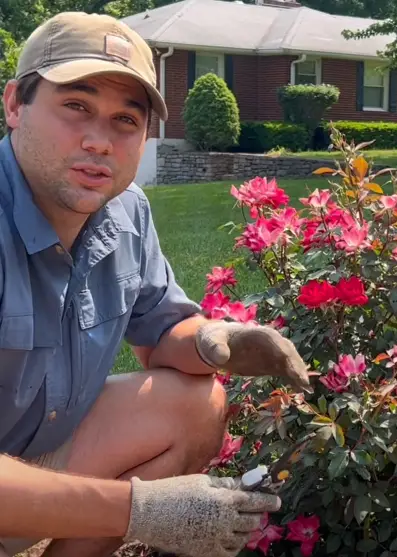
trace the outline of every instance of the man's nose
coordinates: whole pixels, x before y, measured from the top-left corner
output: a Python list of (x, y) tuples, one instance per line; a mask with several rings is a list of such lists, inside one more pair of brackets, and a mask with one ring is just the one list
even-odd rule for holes
[(109, 155), (113, 153), (113, 145), (109, 135), (106, 130), (102, 128), (98, 129), (92, 129), (84, 135), (82, 142), (82, 148), (87, 151), (90, 152), (103, 155)]

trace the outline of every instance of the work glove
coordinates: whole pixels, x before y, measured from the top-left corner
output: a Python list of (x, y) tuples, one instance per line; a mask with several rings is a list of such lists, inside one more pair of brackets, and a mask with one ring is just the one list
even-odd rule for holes
[(124, 542), (138, 541), (160, 551), (188, 557), (235, 557), (249, 540), (251, 533), (259, 528), (263, 513), (275, 511), (280, 508), (281, 502), (277, 496), (258, 492), (243, 491), (239, 489), (240, 481), (232, 478), (221, 478), (199, 474), (195, 474), (151, 481), (142, 481), (136, 477), (132, 478), (132, 498), (130, 520)]
[(233, 374), (243, 376), (276, 376), (285, 379), (295, 390), (312, 392), (310, 385), (307, 365), (303, 361), (292, 342), (270, 326), (263, 326), (214, 320), (210, 320), (199, 328), (196, 334), (196, 348), (201, 358), (209, 365), (217, 369), (222, 368)]

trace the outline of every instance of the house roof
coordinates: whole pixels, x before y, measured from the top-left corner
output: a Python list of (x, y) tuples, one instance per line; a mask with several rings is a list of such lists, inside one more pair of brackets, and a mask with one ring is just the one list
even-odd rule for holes
[(228, 52), (267, 54), (323, 54), (345, 58), (376, 58), (394, 36), (379, 36), (363, 40), (345, 40), (341, 34), (344, 29), (357, 30), (366, 28), (376, 20), (332, 15), (304, 7), (290, 8), (245, 4), (239, 1), (229, 2), (217, 0), (183, 0), (175, 3), (124, 18), (123, 21), (138, 32), (151, 46), (162, 47), (173, 46), (177, 48), (218, 50)]

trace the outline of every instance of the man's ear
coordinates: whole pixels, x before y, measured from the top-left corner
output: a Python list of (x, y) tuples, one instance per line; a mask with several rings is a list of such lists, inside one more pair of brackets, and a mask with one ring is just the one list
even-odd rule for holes
[(8, 127), (13, 129), (18, 127), (20, 122), (22, 105), (17, 101), (17, 80), (13, 79), (13, 80), (8, 81), (5, 87), (3, 95), (3, 104), (5, 116), (6, 123)]

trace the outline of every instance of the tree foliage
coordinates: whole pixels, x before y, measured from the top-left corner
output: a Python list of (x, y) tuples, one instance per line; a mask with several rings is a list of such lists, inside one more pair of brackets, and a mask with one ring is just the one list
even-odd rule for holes
[(141, 12), (145, 10), (157, 7), (164, 4), (164, 0), (50, 0), (0, 0), (0, 27), (12, 34), (17, 41), (21, 41), (27, 38), (32, 31), (42, 22), (52, 16), (63, 11), (84, 11), (88, 13), (108, 13), (113, 16), (119, 18)]
[(392, 37), (384, 50), (379, 52), (379, 56), (384, 58), (387, 60), (390, 67), (397, 67), (397, 37), (396, 33), (397, 25), (397, 5), (390, 6), (387, 19), (372, 24), (363, 30), (348, 29), (343, 32), (343, 36), (347, 39), (353, 39), (353, 40), (370, 38), (381, 35), (382, 36), (388, 36)]
[(334, 14), (351, 16), (356, 17), (367, 17), (377, 19), (383, 19), (388, 17), (394, 8), (394, 0), (334, 0), (331, 2), (328, 0), (301, 0), (301, 4), (310, 8)]
[[(0, 28), (0, 50), (3, 55), (0, 61), (0, 90), (3, 91), (7, 81), (14, 76), (20, 49), (10, 33)], [(0, 127), (4, 129), (4, 116), (3, 105), (0, 103)]]

